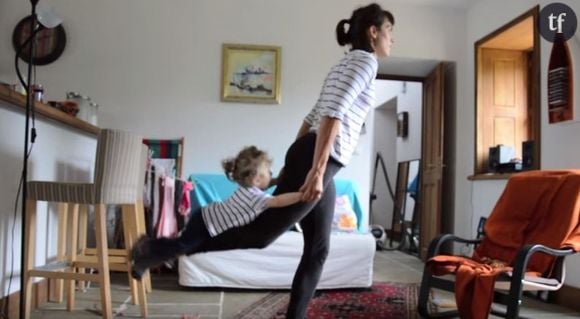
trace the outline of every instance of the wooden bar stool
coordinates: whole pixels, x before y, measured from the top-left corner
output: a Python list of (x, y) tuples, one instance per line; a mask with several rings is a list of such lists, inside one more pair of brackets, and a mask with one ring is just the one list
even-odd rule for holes
[[(121, 205), (123, 236), (125, 245), (125, 249), (108, 249), (109, 261), (109, 266), (111, 270), (127, 272), (132, 295), (132, 300), (133, 304), (139, 304), (137, 289), (138, 282), (130, 276), (131, 271), (129, 255), (134, 242), (142, 235), (146, 234), (145, 223), (145, 214), (143, 204), (143, 191), (148, 153), (148, 147), (142, 144), (141, 155), (139, 165), (139, 175), (137, 197), (137, 201), (133, 204), (125, 205)], [(78, 235), (79, 239), (79, 246), (77, 258), (78, 271), (83, 274), (86, 268), (82, 267), (88, 263), (95, 263), (96, 253), (96, 249), (92, 248), (87, 248), (87, 239), (86, 230), (88, 220), (86, 210), (80, 214)], [(151, 292), (151, 285), (149, 273), (143, 279), (147, 292)], [(79, 280), (79, 288), (84, 291), (85, 282)], [(76, 236), (74, 232), (72, 236)]]
[[(25, 311), (25, 318), (30, 318), (33, 277), (39, 277), (67, 280), (68, 297), (67, 308), (70, 312), (74, 307), (74, 281), (94, 281), (99, 283), (103, 318), (113, 318), (112, 312), (109, 271), (121, 263), (126, 267), (131, 267), (126, 255), (131, 247), (131, 238), (138, 236), (137, 205), (140, 195), (138, 190), (140, 163), (142, 151), (142, 138), (131, 133), (104, 129), (99, 133), (94, 174), (94, 183), (70, 183), (35, 181), (28, 182), (28, 196), (26, 200), (26, 211), (28, 223), (25, 227), (25, 266), (23, 272), (25, 283), (24, 291)], [(38, 201), (54, 202), (61, 203), (59, 215), (65, 219), (58, 222), (61, 227), (69, 228), (66, 233), (71, 234), (66, 240), (69, 244), (70, 252), (65, 256), (60, 252), (56, 263), (35, 267), (36, 219), (36, 205)], [(124, 250), (125, 256), (118, 259), (110, 255), (107, 243), (106, 212), (105, 206), (109, 204), (126, 206), (127, 216), (133, 212), (133, 218), (124, 218), (129, 246)], [(79, 215), (79, 205), (93, 205), (95, 212), (95, 228), (96, 246), (94, 258), (89, 259), (78, 253)], [(133, 298), (139, 300), (142, 316), (147, 316), (147, 305), (145, 287), (143, 282), (134, 281), (131, 285), (135, 285)], [(76, 273), (75, 268), (97, 268), (98, 274)]]

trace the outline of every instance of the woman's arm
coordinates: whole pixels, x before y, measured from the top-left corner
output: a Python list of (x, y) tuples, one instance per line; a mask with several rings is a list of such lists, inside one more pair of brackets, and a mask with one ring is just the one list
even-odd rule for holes
[(303, 194), (299, 192), (289, 192), (291, 193), (286, 193), (271, 197), (267, 199), (266, 203), (266, 207), (268, 208), (279, 207), (283, 207), (291, 205), (300, 201)]
[(329, 156), (330, 156), (330, 151), (340, 128), (341, 122), (339, 119), (328, 117), (322, 117), (317, 135), (315, 149), (312, 166), (300, 191), (304, 193), (302, 199), (306, 201), (311, 201), (319, 199), (321, 197), (323, 190), (323, 178)]

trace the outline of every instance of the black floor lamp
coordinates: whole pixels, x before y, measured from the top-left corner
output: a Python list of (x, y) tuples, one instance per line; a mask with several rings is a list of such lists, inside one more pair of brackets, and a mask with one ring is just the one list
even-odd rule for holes
[[(28, 167), (29, 147), (29, 137), (32, 144), (37, 136), (34, 127), (30, 135), (30, 121), (33, 111), (34, 99), (32, 77), (32, 71), (35, 57), (36, 45), (35, 35), (44, 28), (54, 28), (62, 23), (62, 19), (55, 15), (49, 7), (45, 5), (38, 5), (39, 0), (30, 0), (31, 4), (30, 29), (30, 35), (18, 50), (15, 59), (15, 63), (16, 71), (20, 81), (26, 90), (25, 133), (22, 178), (22, 200), (21, 207), (22, 211), (21, 228), (21, 264), (19, 317), (24, 319), (25, 313), (24, 288), (26, 283), (24, 278), (25, 254), (26, 201), (27, 195), (27, 181)], [(26, 82), (21, 75), (18, 65), (18, 60), (21, 54), (29, 43), (29, 54), (27, 74)]]

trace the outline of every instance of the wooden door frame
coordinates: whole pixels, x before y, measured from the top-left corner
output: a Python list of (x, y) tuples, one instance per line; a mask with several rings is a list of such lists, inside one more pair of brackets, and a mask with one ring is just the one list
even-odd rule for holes
[[(425, 153), (424, 155), (425, 145), (424, 146), (425, 140), (423, 134), (425, 127), (425, 119), (424, 115), (425, 103), (425, 96), (423, 91), (427, 80), (432, 71), (441, 64), (443, 65), (444, 72), (449, 63), (445, 61), (439, 61), (433, 70), (432, 70), (424, 77), (400, 75), (383, 74), (379, 73), (376, 78), (382, 80), (402, 81), (411, 82), (420, 82), (423, 86), (421, 92), (422, 95), (421, 100), (422, 117), (421, 124), (421, 157), (420, 174), (423, 174), (424, 163)], [(441, 212), (439, 221), (440, 223), (439, 227), (441, 231), (444, 231), (443, 216), (443, 212)], [(445, 174), (443, 172), (441, 190), (445, 190), (445, 182), (450, 182), (445, 178)], [(421, 242), (423, 238), (420, 232), (420, 243), (418, 248), (420, 257), (423, 259), (425, 258), (421, 252)], [(446, 137), (444, 135), (441, 142), (443, 148), (448, 147), (445, 144)], [(444, 158), (442, 159), (446, 162), (443, 164), (448, 165), (455, 162)], [(422, 212), (422, 200), (419, 200), (418, 205), (419, 205), (418, 209)], [(445, 89), (443, 88), (441, 92), (443, 101), (445, 99)], [(440, 198), (441, 203), (443, 205), (444, 197), (441, 193)], [(442, 120), (445, 120), (445, 114), (442, 114)], [(445, 129), (444, 125), (441, 129), (443, 134)], [(451, 215), (447, 217), (453, 217), (451, 212), (446, 212)], [(447, 166), (447, 170), (455, 168)], [(445, 103), (442, 108), (445, 112)], [(423, 176), (421, 178), (422, 184), (424, 181)], [(455, 203), (447, 203), (452, 206)], [(443, 155), (445, 155), (445, 150), (443, 150)], [(424, 216), (421, 216), (421, 220), (423, 220)]]
[(480, 128), (479, 107), (480, 103), (479, 90), (479, 75), (478, 70), (480, 69), (479, 62), (480, 59), (479, 50), (483, 44), (496, 37), (528, 18), (533, 17), (533, 53), (530, 61), (531, 65), (528, 77), (529, 81), (527, 90), (528, 104), (534, 117), (530, 120), (533, 126), (531, 133), (531, 137), (534, 141), (534, 164), (533, 169), (541, 169), (541, 163), (541, 86), (540, 75), (541, 61), (540, 34), (538, 28), (540, 9), (539, 5), (537, 5), (474, 43), (474, 101), (475, 109), (474, 124), (475, 132), (474, 155), (474, 175), (482, 174), (486, 171), (485, 166), (485, 162), (480, 159), (478, 155), (482, 150), (483, 146), (478, 143)]

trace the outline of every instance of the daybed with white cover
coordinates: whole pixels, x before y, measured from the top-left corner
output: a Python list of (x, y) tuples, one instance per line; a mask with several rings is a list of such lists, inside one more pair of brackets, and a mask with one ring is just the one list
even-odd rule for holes
[[(179, 285), (191, 287), (216, 287), (266, 289), (289, 289), (302, 253), (303, 239), (301, 232), (288, 231), (267, 247), (263, 249), (245, 249), (205, 253), (179, 257)], [(326, 261), (318, 287), (320, 289), (349, 288), (359, 288), (372, 286), (373, 262), (375, 250), (375, 240), (371, 234), (361, 232), (365, 227), (359, 224), (353, 233), (333, 231), (329, 254)], [(223, 174), (194, 174), (191, 178), (196, 185), (192, 194), (193, 208), (204, 206), (210, 202), (227, 198), (235, 191), (236, 185), (228, 180)], [(358, 221), (364, 220), (359, 198), (355, 184), (347, 180), (336, 180), (337, 198), (344, 199), (339, 203), (350, 202)], [(342, 211), (346, 207), (338, 207)]]

